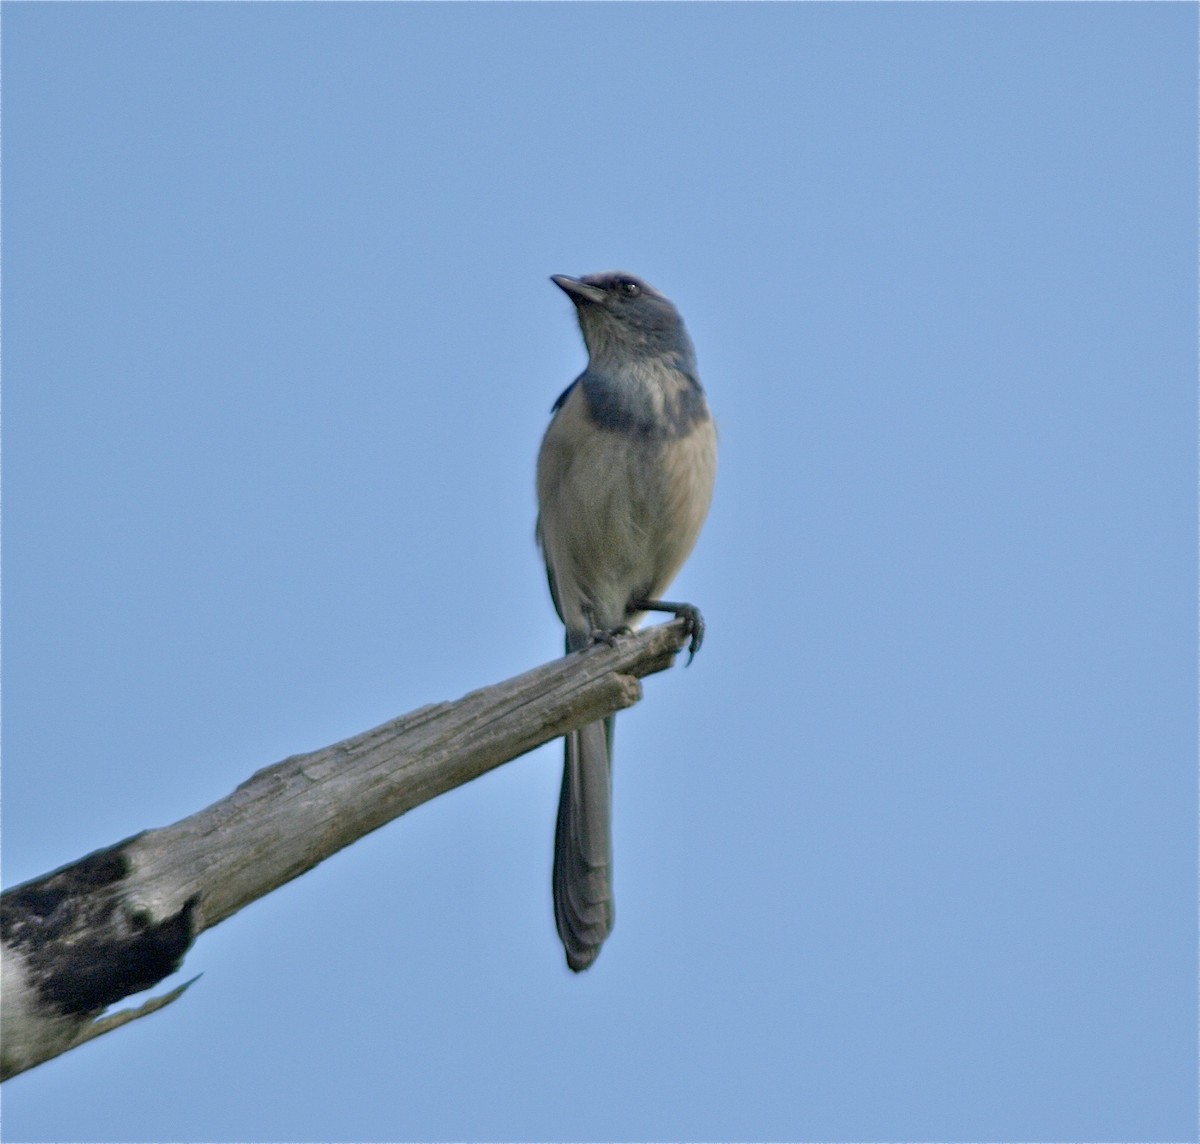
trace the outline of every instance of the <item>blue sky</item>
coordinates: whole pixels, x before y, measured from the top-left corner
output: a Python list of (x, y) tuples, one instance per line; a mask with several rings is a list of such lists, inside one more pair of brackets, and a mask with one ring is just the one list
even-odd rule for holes
[(1183, 1140), (1197, 1132), (1196, 429), (1196, 6), (1116, 4), (838, 5), (8, 4), (3, 7), (4, 880), (8, 886), (220, 798), (256, 768), (527, 669), (557, 654), (561, 639), (533, 543), (533, 463), (552, 401), (584, 364), (570, 306), (547, 276), (622, 267), (653, 281), (683, 310), (721, 431), (721, 470), (708, 528), (672, 593), (703, 607), (710, 634), (694, 666), (648, 680), (645, 702), (619, 720), (615, 777), (616, 931), (590, 973), (569, 975), (554, 934), (548, 880), (560, 750), (550, 745), (395, 822), (200, 938), (184, 968), (202, 979), (176, 1006), (5, 1085), (8, 1140), (405, 1140), (410, 1139)]

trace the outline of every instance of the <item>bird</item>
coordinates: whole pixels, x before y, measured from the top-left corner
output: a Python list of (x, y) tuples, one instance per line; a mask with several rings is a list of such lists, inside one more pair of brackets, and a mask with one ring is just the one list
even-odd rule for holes
[[(647, 612), (671, 612), (685, 621), (693, 656), (704, 635), (703, 619), (697, 607), (661, 598), (694, 546), (710, 505), (716, 473), (716, 429), (698, 375), (694, 347), (675, 304), (648, 283), (621, 270), (575, 277), (554, 274), (551, 279), (573, 302), (588, 356), (586, 369), (556, 400), (537, 460), (537, 540), (543, 556), (553, 604), (564, 626), (567, 653), (614, 641), (637, 626)], [(613, 926), (611, 815), (611, 777), (613, 716), (568, 734), (556, 827), (552, 884), (556, 925), (570, 969), (578, 973), (593, 964)]]

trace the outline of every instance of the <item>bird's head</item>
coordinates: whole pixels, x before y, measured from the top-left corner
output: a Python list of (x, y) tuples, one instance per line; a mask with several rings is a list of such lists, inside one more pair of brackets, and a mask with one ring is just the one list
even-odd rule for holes
[(554, 275), (551, 280), (565, 292), (575, 305), (581, 330), (591, 359), (595, 362), (617, 355), (656, 356), (670, 355), (689, 363), (693, 353), (691, 343), (681, 318), (672, 302), (647, 283), (626, 272), (610, 271), (576, 278), (564, 275)]

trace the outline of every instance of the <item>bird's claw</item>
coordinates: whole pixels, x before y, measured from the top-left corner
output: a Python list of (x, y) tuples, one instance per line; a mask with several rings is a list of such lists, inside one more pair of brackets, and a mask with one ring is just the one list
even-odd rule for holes
[(620, 637), (632, 634), (632, 629), (627, 626), (623, 625), (612, 629), (594, 629), (588, 634), (591, 646), (603, 644), (611, 648), (616, 646), (617, 641)]
[(677, 619), (684, 621), (684, 636), (689, 639), (688, 648), (689, 652), (688, 665), (692, 662), (703, 641), (705, 626), (703, 618), (698, 608), (691, 604), (657, 600), (642, 599), (631, 606), (637, 611), (671, 612)]
[(690, 637), (688, 646), (689, 656), (687, 665), (691, 664), (702, 643), (705, 632), (705, 624), (699, 609), (692, 605), (681, 605), (675, 616), (683, 620), (685, 625), (685, 635)]
[(689, 604), (688, 610), (676, 612), (676, 616), (684, 622), (685, 626), (684, 630), (691, 638), (688, 642), (688, 664), (696, 658), (696, 652), (700, 651), (700, 646), (704, 641), (704, 617), (700, 615), (700, 609)]

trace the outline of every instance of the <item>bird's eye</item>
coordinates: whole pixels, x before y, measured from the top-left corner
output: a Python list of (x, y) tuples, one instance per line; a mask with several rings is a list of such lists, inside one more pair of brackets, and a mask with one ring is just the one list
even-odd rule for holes
[(622, 279), (619, 284), (619, 288), (622, 294), (627, 297), (636, 297), (641, 291), (640, 285), (635, 281), (628, 279)]

